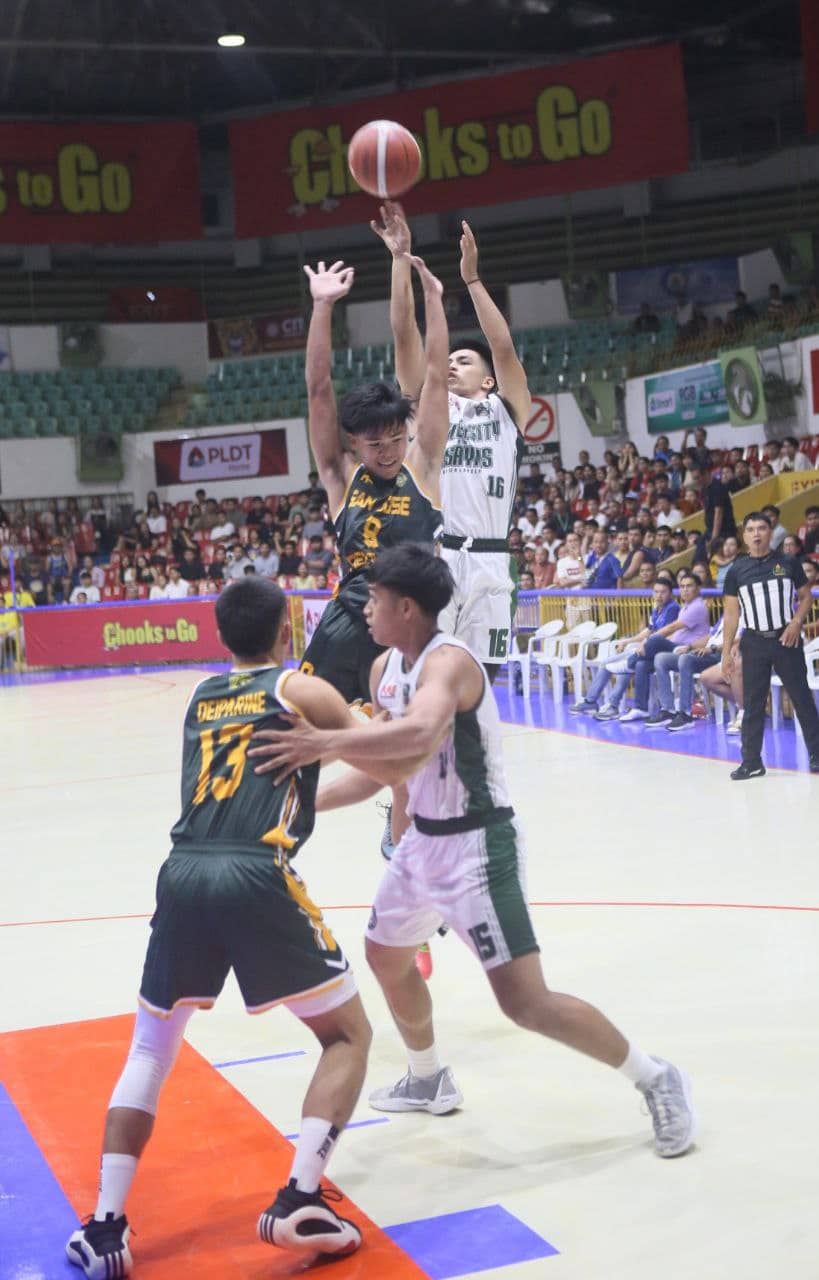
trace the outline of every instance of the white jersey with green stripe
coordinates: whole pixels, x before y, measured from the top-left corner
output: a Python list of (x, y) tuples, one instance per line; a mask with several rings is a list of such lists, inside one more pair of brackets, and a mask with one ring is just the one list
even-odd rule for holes
[(479, 399), (465, 398), (449, 393), (449, 430), (441, 474), (441, 494), (445, 533), (476, 538), (506, 539), (508, 535), (523, 441), (504, 400), (494, 393)]
[(438, 631), (431, 639), (410, 669), (406, 670), (403, 656), (396, 648), (389, 651), (378, 689), (377, 701), (395, 720), (407, 714), (429, 653), (445, 646), (463, 649), (481, 670), (483, 685), (481, 698), (473, 709), (455, 714), (450, 730), (434, 756), (408, 780), (408, 814), (436, 820), (457, 819), (491, 814), (495, 809), (508, 807), (511, 803), (503, 765), (501, 723), (496, 704), (482, 665), (465, 643)]

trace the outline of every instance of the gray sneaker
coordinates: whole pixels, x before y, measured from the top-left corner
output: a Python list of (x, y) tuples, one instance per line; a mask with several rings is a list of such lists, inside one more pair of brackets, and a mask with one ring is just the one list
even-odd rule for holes
[(594, 719), (598, 721), (605, 721), (618, 720), (620, 716), (619, 709), (607, 704), (594, 714)]
[(663, 1072), (649, 1085), (636, 1084), (636, 1088), (643, 1094), (653, 1121), (656, 1152), (663, 1158), (672, 1158), (684, 1154), (692, 1145), (696, 1127), (696, 1117), (692, 1102), (690, 1081), (687, 1075), (672, 1064), (658, 1057), (653, 1057), (652, 1061), (663, 1066)]
[(452, 1111), (461, 1105), (463, 1097), (455, 1082), (450, 1067), (444, 1067), (435, 1076), (427, 1078), (415, 1078), (410, 1071), (394, 1085), (376, 1090), (369, 1096), (369, 1103), (374, 1109), (391, 1112), (417, 1111), (422, 1110), (435, 1115), (442, 1115)]

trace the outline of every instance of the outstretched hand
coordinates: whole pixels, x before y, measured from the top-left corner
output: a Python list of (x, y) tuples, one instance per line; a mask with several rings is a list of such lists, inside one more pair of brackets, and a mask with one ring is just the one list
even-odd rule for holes
[(460, 250), (461, 254), (460, 271), (463, 281), (471, 283), (478, 278), (478, 249), (474, 234), (468, 223), (463, 219), (462, 224), (462, 234), (460, 240)]
[(386, 201), (380, 208), (380, 224), (376, 219), (370, 222), (371, 229), (380, 237), (394, 258), (411, 253), (411, 233), (402, 206), (396, 201)]
[(416, 255), (411, 255), (410, 258), (412, 265), (418, 274), (422, 282), (425, 292), (437, 293), (440, 297), (443, 293), (443, 284), (430, 270), (423, 259)]
[(309, 280), (310, 290), (314, 302), (327, 302), (332, 304), (349, 294), (354, 278), (354, 267), (345, 267), (340, 259), (327, 268), (323, 261), (319, 261), (316, 272), (308, 264), (303, 265)]

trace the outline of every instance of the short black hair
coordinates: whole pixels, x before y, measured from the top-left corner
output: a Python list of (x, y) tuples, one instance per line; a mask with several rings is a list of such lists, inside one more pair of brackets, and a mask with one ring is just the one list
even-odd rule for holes
[(764, 512), (758, 511), (749, 512), (744, 518), (743, 523), (743, 530), (750, 522), (764, 522), (771, 530), (772, 524), (770, 519)]
[(783, 439), (783, 443), (791, 445), (798, 450), (799, 446), (799, 442), (797, 438), (793, 436), (788, 436)]
[(488, 344), (478, 339), (465, 339), (452, 346), (453, 351), (460, 350), (468, 350), (476, 352), (486, 365), (497, 389), (498, 384), (491, 350)]
[(813, 514), (819, 514), (819, 506), (813, 505), (807, 507), (805, 511), (805, 516)]
[(380, 381), (355, 388), (344, 396), (340, 408), (340, 423), (343, 430), (353, 436), (379, 432), (392, 425), (406, 425), (414, 414), (414, 402), (402, 393), (396, 382)]
[(449, 602), (454, 591), (454, 582), (447, 563), (434, 553), (430, 546), (417, 543), (404, 543), (380, 553), (369, 570), (369, 581), (415, 601), (424, 613), (435, 618)]
[(267, 655), (271, 651), (286, 611), (286, 600), (282, 589), (269, 579), (249, 575), (231, 583), (220, 593), (215, 609), (218, 628), (227, 647), (235, 657), (246, 660)]
[(678, 575), (678, 585), (683, 581), (694, 581), (699, 587), (700, 583), (699, 578), (689, 569), (682, 569)]

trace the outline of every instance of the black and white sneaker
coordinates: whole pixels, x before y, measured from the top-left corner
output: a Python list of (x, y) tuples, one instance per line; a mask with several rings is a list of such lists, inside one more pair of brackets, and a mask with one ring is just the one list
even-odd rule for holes
[(76, 1266), (82, 1269), (89, 1280), (120, 1280), (131, 1275), (133, 1260), (128, 1244), (131, 1231), (125, 1215), (115, 1218), (109, 1213), (103, 1221), (90, 1218), (72, 1234), (66, 1246), (67, 1257)]
[(258, 1233), (261, 1240), (301, 1255), (330, 1254), (343, 1257), (358, 1249), (362, 1240), (361, 1233), (354, 1223), (336, 1214), (326, 1201), (342, 1199), (339, 1192), (320, 1187), (315, 1193), (302, 1192), (297, 1188), (295, 1179), (291, 1179), (286, 1187), (280, 1189), (274, 1202), (261, 1215), (258, 1221)]
[(760, 762), (756, 764), (749, 764), (742, 762), (730, 775), (732, 780), (742, 781), (764, 776), (766, 773), (765, 765)]
[(675, 713), (669, 710), (661, 709), (650, 716), (644, 723), (645, 729), (656, 729), (668, 726), (675, 717)]
[(681, 711), (677, 711), (667, 725), (667, 729), (672, 732), (680, 731), (691, 727), (694, 723), (694, 717)]

